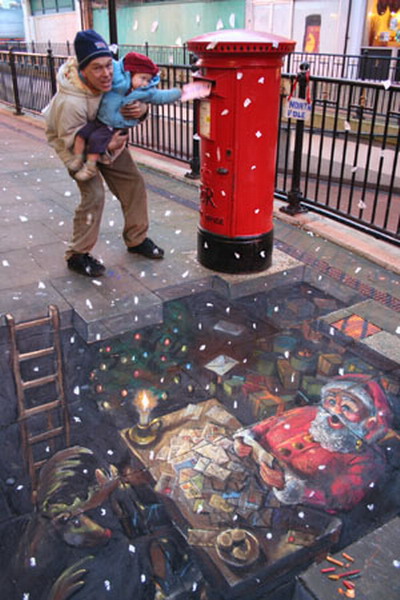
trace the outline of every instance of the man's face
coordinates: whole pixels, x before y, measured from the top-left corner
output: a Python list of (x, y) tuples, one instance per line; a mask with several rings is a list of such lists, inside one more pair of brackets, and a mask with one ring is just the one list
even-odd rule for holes
[(370, 412), (363, 402), (356, 396), (352, 394), (350, 390), (336, 389), (332, 389), (325, 394), (322, 400), (322, 405), (330, 415), (329, 420), (330, 426), (334, 429), (339, 429), (363, 422), (370, 414)]
[(358, 441), (363, 439), (367, 433), (366, 422), (370, 414), (369, 410), (360, 399), (347, 390), (339, 389), (331, 389), (323, 397), (319, 409), (315, 418), (310, 427), (310, 432), (316, 441), (320, 443), (322, 447), (331, 451), (344, 452), (352, 452), (357, 445)]
[(106, 92), (111, 91), (113, 74), (113, 65), (111, 57), (103, 56), (105, 57), (100, 57), (93, 60), (83, 69), (81, 71), (88, 85), (93, 91), (102, 92)]

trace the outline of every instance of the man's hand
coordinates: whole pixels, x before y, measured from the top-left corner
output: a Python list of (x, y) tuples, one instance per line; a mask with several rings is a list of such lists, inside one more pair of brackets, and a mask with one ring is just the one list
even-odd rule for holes
[(278, 489), (282, 489), (285, 484), (285, 479), (284, 474), (281, 469), (277, 468), (277, 469), (269, 467), (265, 462), (262, 462), (260, 466), (260, 473), (261, 477), (265, 483), (269, 486), (274, 487)]
[(250, 455), (252, 451), (252, 447), (248, 445), (243, 442), (241, 438), (236, 438), (234, 441), (234, 450), (239, 457), (245, 457)]
[(134, 102), (121, 107), (120, 111), (122, 115), (125, 119), (139, 119), (145, 116), (147, 112), (148, 108), (147, 104), (139, 101)]
[(108, 145), (107, 150), (111, 152), (117, 151), (118, 150), (125, 146), (128, 140), (128, 134), (123, 132), (124, 131), (120, 130), (116, 132), (115, 132), (112, 137)]

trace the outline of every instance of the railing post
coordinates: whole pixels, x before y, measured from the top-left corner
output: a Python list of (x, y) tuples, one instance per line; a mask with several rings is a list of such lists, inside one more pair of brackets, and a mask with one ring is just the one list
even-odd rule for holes
[(48, 48), (47, 53), (47, 59), (49, 74), (50, 78), (51, 90), (53, 96), (56, 94), (57, 90), (57, 86), (55, 68), (54, 57), (51, 48)]
[[(288, 194), (288, 205), (281, 207), (280, 211), (292, 216), (301, 213), (308, 212), (308, 210), (301, 202), (303, 196), (300, 190), (301, 169), (304, 128), (304, 120), (298, 118), (296, 122), (295, 142), (291, 188)], [(302, 63), (299, 68), (299, 72), (297, 76), (297, 81), (299, 85), (299, 98), (305, 99), (308, 82), (309, 63)]]
[(11, 48), (9, 51), (9, 60), (11, 72), (12, 81), (14, 98), (15, 106), (15, 114), (19, 116), (24, 114), (21, 105), (19, 95), (18, 82), (16, 68), (15, 57)]
[(191, 171), (186, 173), (185, 176), (190, 179), (198, 179), (200, 176), (200, 142), (198, 134), (197, 126), (198, 122), (199, 108), (200, 100), (197, 99), (193, 101), (193, 153), (192, 158), (189, 163), (190, 165)]

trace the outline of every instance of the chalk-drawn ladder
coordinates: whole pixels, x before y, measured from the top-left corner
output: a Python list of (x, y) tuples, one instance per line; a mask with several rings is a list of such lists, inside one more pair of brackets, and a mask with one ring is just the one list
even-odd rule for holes
[[(17, 395), (18, 411), (18, 419), (23, 453), (31, 481), (31, 487), (33, 496), (36, 488), (38, 471), (56, 450), (70, 446), (70, 423), (64, 388), (60, 332), (60, 318), (58, 308), (52, 304), (48, 306), (48, 316), (28, 321), (16, 323), (12, 314), (6, 314), (6, 321), (9, 327), (12, 364)], [(24, 332), (37, 327), (36, 337), (40, 348), (34, 350), (30, 349), (35, 341), (35, 334), (20, 336)], [(40, 372), (41, 368), (46, 374), (29, 380), (31, 371)], [(29, 347), (29, 350), (19, 351), (24, 345)]]

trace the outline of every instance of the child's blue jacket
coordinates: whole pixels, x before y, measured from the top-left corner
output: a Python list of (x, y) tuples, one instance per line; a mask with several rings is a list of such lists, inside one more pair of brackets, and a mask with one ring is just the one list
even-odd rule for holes
[(123, 58), (118, 61), (113, 60), (113, 77), (112, 90), (103, 94), (97, 117), (98, 120), (111, 127), (121, 129), (134, 126), (139, 123), (139, 119), (125, 119), (120, 112), (120, 108), (135, 101), (141, 101), (146, 103), (161, 104), (172, 103), (179, 99), (182, 93), (180, 89), (176, 88), (166, 90), (156, 89), (160, 79), (159, 75), (155, 75), (146, 87), (139, 88), (130, 92), (131, 84), (131, 74), (123, 69)]

